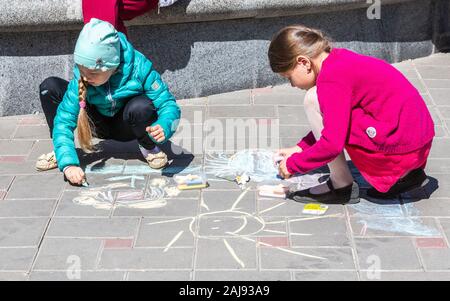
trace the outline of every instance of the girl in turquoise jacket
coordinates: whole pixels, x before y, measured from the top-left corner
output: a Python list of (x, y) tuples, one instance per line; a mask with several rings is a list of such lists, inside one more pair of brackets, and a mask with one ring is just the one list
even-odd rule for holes
[(167, 163), (167, 155), (159, 149), (158, 145), (168, 140), (176, 130), (180, 117), (180, 110), (174, 97), (170, 92), (158, 73), (153, 68), (152, 62), (131, 46), (124, 34), (117, 32), (111, 24), (97, 19), (92, 19), (83, 28), (77, 41), (74, 54), (75, 67), (73, 71), (74, 77), (70, 82), (54, 77), (47, 78), (40, 86), (40, 99), (53, 141), (54, 152), (40, 156), (35, 167), (39, 170), (47, 170), (58, 167), (72, 184), (82, 184), (84, 177), (76, 151), (74, 140), (74, 130), (77, 129), (79, 144), (87, 153), (93, 149), (91, 141), (93, 136), (103, 139), (112, 139), (120, 141), (128, 141), (137, 139), (142, 154), (152, 168), (163, 168)]

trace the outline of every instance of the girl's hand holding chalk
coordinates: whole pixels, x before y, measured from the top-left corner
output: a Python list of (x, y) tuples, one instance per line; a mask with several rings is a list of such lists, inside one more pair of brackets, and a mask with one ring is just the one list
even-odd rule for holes
[(85, 180), (85, 174), (81, 168), (77, 166), (71, 166), (67, 168), (66, 168), (64, 172), (65, 175), (67, 179), (68, 180), (73, 184), (82, 185)]
[(275, 166), (281, 162), (283, 159), (284, 161), (284, 157), (280, 155), (276, 154), (273, 157), (273, 161)]
[(291, 177), (292, 176), (287, 169), (286, 164), (287, 158), (283, 160), (282, 160), (279, 165), (278, 170), (279, 168), (279, 174), (283, 179), (287, 179)]
[(161, 142), (165, 140), (165, 135), (163, 130), (161, 126), (159, 125), (158, 125), (151, 127), (147, 127), (146, 130), (155, 140), (157, 142)]
[[(291, 155), (295, 153), (302, 152), (302, 149), (298, 146), (296, 144), (296, 146), (289, 148), (280, 149), (274, 154), (273, 158), (274, 164), (275, 166), (280, 165), (283, 160), (286, 161)], [(281, 173), (278, 175), (282, 176)]]

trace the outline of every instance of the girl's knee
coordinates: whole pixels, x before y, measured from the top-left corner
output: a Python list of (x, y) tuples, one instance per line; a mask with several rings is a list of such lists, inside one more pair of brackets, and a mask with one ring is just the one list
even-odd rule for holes
[(147, 96), (141, 95), (143, 96), (138, 96), (132, 99), (128, 102), (124, 111), (124, 119), (127, 120), (143, 120), (141, 121), (152, 119), (152, 117), (156, 117), (156, 110), (151, 100)]
[(56, 77), (47, 77), (39, 86), (39, 93), (41, 102), (44, 103), (51, 101), (55, 103), (59, 103), (62, 99), (63, 95), (64, 95), (67, 88), (68, 82), (63, 79)]
[(316, 86), (314, 86), (307, 91), (304, 98), (304, 106), (310, 108), (314, 108), (318, 106), (318, 101), (317, 90)]
[[(59, 87), (59, 78), (55, 77), (48, 77), (40, 84), (39, 88), (41, 95), (44, 95), (51, 91), (56, 91)], [(42, 93), (43, 92), (45, 93)]]

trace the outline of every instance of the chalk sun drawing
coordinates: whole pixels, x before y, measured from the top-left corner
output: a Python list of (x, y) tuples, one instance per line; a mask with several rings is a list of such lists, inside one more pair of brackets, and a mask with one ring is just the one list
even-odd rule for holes
[[(246, 194), (250, 191), (250, 187), (244, 189), (228, 210), (216, 211), (210, 211), (209, 207), (203, 199), (201, 201), (202, 207), (211, 212), (205, 212), (193, 217), (188, 217), (149, 223), (146, 225), (152, 225), (166, 223), (174, 223), (186, 220), (190, 220), (188, 233), (198, 239), (219, 240), (223, 242), (225, 248), (233, 259), (243, 268), (245, 268), (245, 262), (240, 258), (239, 254), (233, 247), (228, 238), (238, 238), (244, 240), (253, 242), (257, 244), (272, 247), (281, 251), (316, 260), (329, 260), (326, 258), (296, 251), (282, 247), (274, 246), (265, 242), (258, 241), (258, 237), (267, 237), (268, 234), (274, 233), (288, 236), (288, 232), (268, 229), (268, 226), (274, 224), (281, 224), (285, 222), (284, 220), (267, 222), (260, 216), (243, 211), (240, 205)], [(164, 251), (165, 252), (170, 249), (181, 236), (186, 234), (185, 230), (181, 230), (171, 239)], [(312, 234), (298, 233), (289, 233), (289, 235), (303, 235), (308, 236)], [(200, 226), (198, 232), (194, 229), (196, 224)], [(271, 210), (272, 208), (266, 209)]]
[[(310, 236), (310, 233), (289, 233), (282, 231), (270, 229), (271, 225), (284, 223), (284, 220), (268, 222), (261, 217), (244, 211), (239, 206), (246, 194), (251, 190), (248, 186), (238, 197), (228, 209), (220, 211), (211, 211), (206, 201), (202, 197), (200, 205), (207, 211), (196, 216), (155, 222), (150, 224), (171, 223), (186, 220), (190, 220), (188, 231), (181, 229), (176, 234), (167, 244), (163, 252), (169, 251), (183, 235), (191, 235), (197, 239), (221, 240), (225, 248), (231, 256), (241, 267), (245, 267), (245, 263), (233, 247), (230, 239), (240, 239), (260, 245), (272, 247), (280, 251), (315, 260), (329, 260), (326, 258), (313, 255), (259, 241), (259, 237), (277, 236), (288, 237), (289, 235)], [(100, 209), (110, 209), (116, 207), (141, 208), (149, 209), (167, 206), (166, 196), (178, 195), (180, 191), (175, 187), (169, 187), (165, 178), (155, 178), (149, 182), (144, 199), (137, 191), (122, 192), (122, 198), (114, 200), (114, 196), (110, 189), (117, 188), (134, 188), (137, 181), (144, 180), (138, 175), (160, 174), (161, 170), (155, 171), (146, 166), (116, 166), (112, 165), (103, 168), (87, 169), (86, 173), (109, 174), (120, 172), (123, 176), (117, 176), (106, 179), (115, 183), (81, 192), (79, 197), (74, 199), (75, 203), (82, 205), (90, 205)], [(255, 182), (272, 181), (281, 182), (281, 179), (277, 178), (278, 170), (273, 161), (274, 151), (252, 149), (240, 151), (230, 156), (223, 153), (215, 154), (206, 159), (204, 171), (208, 176), (229, 179), (233, 179), (238, 175), (245, 173)], [(294, 183), (301, 187), (309, 187), (317, 184), (319, 178), (324, 174), (315, 174), (290, 178), (289, 182)], [(185, 168), (175, 167), (164, 168), (164, 172), (182, 173), (196, 173), (202, 170), (202, 166), (190, 166)], [(260, 214), (268, 212), (285, 204), (281, 203), (261, 211)], [(201, 225), (198, 232), (194, 230), (195, 225)], [(131, 183), (116, 183), (127, 179)]]

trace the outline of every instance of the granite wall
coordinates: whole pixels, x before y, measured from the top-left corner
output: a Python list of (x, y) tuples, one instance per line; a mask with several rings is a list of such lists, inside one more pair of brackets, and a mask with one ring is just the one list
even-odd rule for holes
[[(440, 50), (435, 45), (444, 48), (446, 44), (444, 37), (448, 29), (448, 0), (388, 1), (390, 5), (381, 4), (381, 19), (367, 19), (367, 1), (355, 1), (357, 5), (350, 7), (347, 0), (329, 0), (330, 9), (326, 11), (326, 1), (296, 1), (307, 6), (294, 15), (294, 9), (275, 7), (272, 15), (265, 9), (243, 9), (238, 17), (225, 10), (216, 9), (216, 21), (210, 21), (212, 17), (205, 13), (206, 22), (198, 22), (200, 13), (186, 13), (190, 0), (181, 1), (178, 5), (168, 8), (160, 16), (168, 24), (160, 24), (162, 19), (149, 21), (150, 15), (137, 19), (130, 24), (129, 35), (134, 46), (150, 58), (177, 98), (188, 98), (282, 83), (281, 78), (271, 72), (267, 58), (267, 49), (273, 34), (286, 25), (300, 23), (322, 29), (334, 40), (337, 47), (344, 47), (393, 62), (430, 55)], [(0, 11), (0, 116), (32, 113), (41, 110), (38, 97), (38, 86), (47, 76), (58, 76), (70, 80), (73, 62), (72, 53), (81, 24), (78, 7), (74, 6), (72, 15), (68, 15), (65, 25), (57, 26), (63, 16), (55, 15), (55, 24), (48, 24), (51, 17), (41, 28), (37, 19), (11, 27)], [(188, 19), (180, 23), (175, 22), (175, 12), (169, 13), (171, 9)], [(228, 1), (219, 2), (231, 5), (237, 1)], [(313, 6), (312, 2), (320, 2), (321, 6)], [(23, 20), (24, 16), (16, 16), (16, 20)]]

